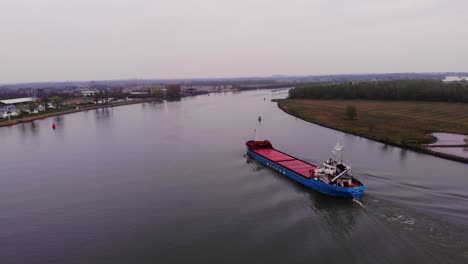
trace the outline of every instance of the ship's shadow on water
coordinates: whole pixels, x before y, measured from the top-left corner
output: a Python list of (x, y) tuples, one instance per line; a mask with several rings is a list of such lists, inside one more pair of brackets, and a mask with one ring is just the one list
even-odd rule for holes
[(350, 237), (355, 230), (357, 219), (362, 214), (365, 209), (362, 207), (360, 202), (356, 202), (356, 200), (336, 197), (330, 196), (307, 188), (292, 181), (290, 184), (297, 192), (303, 193), (308, 200), (309, 208), (324, 222), (328, 228), (330, 233), (336, 238), (341, 238)]
[(366, 209), (363, 204), (366, 200), (366, 193), (358, 200), (335, 197), (321, 193), (306, 187), (283, 175), (276, 172), (276, 171), (264, 166), (260, 163), (252, 159), (245, 153), (246, 162), (256, 172), (265, 170), (271, 172), (271, 177), (285, 185), (284, 188), (289, 188), (293, 189), (295, 193), (305, 198), (306, 206), (313, 212), (314, 218), (318, 217), (321, 222), (325, 222), (331, 234), (336, 238), (340, 238), (349, 237), (355, 229), (357, 219)]
[[(299, 211), (293, 210), (295, 214), (305, 217), (312, 226), (321, 226), (320, 231), (311, 227), (303, 230), (305, 236), (309, 232), (314, 233), (319, 232), (328, 234), (335, 241), (341, 241), (345, 244), (352, 244), (368, 240), (378, 238), (375, 242), (375, 247), (385, 245), (389, 242), (379, 237), (385, 237), (393, 243), (401, 242), (401, 245), (394, 245), (397, 249), (411, 247), (415, 258), (430, 259), (428, 252), (435, 256), (448, 256), (448, 263), (466, 263), (467, 255), (458, 253), (468, 248), (463, 234), (457, 233), (448, 226), (426, 216), (416, 214), (373, 195), (364, 193), (362, 197), (356, 200), (333, 197), (314, 191), (251, 159), (246, 156), (247, 162), (254, 172), (254, 176), (259, 176), (258, 171), (269, 171), (260, 176), (271, 177), (286, 189), (290, 189), (295, 196), (294, 203), (303, 203), (306, 209)], [(369, 248), (374, 248), (374, 246), (364, 245)], [(454, 245), (453, 241), (459, 241)]]

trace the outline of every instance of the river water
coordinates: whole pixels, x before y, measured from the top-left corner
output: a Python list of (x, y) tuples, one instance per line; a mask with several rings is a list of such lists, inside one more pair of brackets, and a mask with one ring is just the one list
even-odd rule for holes
[[(432, 144), (433, 145), (464, 145), (466, 144), (464, 140), (468, 136), (459, 134), (443, 133), (433, 133), (432, 135), (437, 138), (437, 142)], [(468, 158), (468, 146), (464, 146), (466, 147), (431, 147), (430, 149), (433, 151), (444, 153), (461, 157)]]
[[(428, 263), (468, 263), (468, 169), (467, 165), (389, 146), (308, 123), (283, 113), (270, 99), (286, 97), (287, 91), (273, 92), (264, 90), (238, 93), (215, 94), (186, 98), (176, 102), (138, 104), (77, 113), (0, 128), (0, 263), (315, 263), (413, 263), (417, 261)], [(332, 198), (307, 189), (245, 157), (245, 141), (251, 138), (255, 127), (262, 138), (269, 138), (276, 148), (313, 163), (327, 159), (338, 137), (342, 136), (345, 147), (344, 159), (353, 167), (353, 172), (367, 187), (366, 193), (357, 201)], [(257, 123), (259, 115), (264, 119), (260, 128)], [(55, 131), (50, 128), (54, 122), (58, 125)]]

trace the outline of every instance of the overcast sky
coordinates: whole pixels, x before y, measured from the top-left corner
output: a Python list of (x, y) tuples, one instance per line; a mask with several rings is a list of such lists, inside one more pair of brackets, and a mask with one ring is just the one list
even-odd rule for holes
[(147, 78), (237, 77), (244, 76), (267, 76), (275, 74), (306, 75), (348, 73), (468, 71), (468, 0), (462, 0), (100, 0), (0, 0), (0, 83), (15, 82)]

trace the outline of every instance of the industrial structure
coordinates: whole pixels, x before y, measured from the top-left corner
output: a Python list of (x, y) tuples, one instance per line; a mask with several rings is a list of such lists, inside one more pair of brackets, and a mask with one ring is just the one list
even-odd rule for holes
[(32, 102), (33, 102), (37, 100), (36, 98), (32, 97), (26, 97), (22, 98), (10, 99), (4, 100), (0, 100), (0, 116), (4, 114), (4, 113), (13, 112), (17, 112), (18, 108), (21, 106), (27, 107), (31, 101)]

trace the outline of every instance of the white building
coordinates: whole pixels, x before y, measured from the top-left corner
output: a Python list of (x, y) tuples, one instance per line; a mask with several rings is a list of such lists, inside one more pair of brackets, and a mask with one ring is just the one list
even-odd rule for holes
[(450, 76), (446, 76), (445, 79), (441, 80), (444, 82), (455, 82), (468, 81), (468, 78), (466, 77)]
[(38, 99), (31, 97), (26, 97), (24, 98), (18, 98), (14, 99), (0, 100), (0, 115), (7, 112), (14, 112), (16, 111), (18, 106), (23, 105), (21, 106), (27, 107), (31, 101), (32, 103)]
[(147, 95), (149, 94), (149, 90), (133, 90), (129, 92), (131, 93), (129, 94), (134, 95)]
[(78, 91), (80, 92), (82, 96), (92, 96), (100, 91), (96, 90), (97, 89), (88, 89), (86, 90), (82, 90)]

